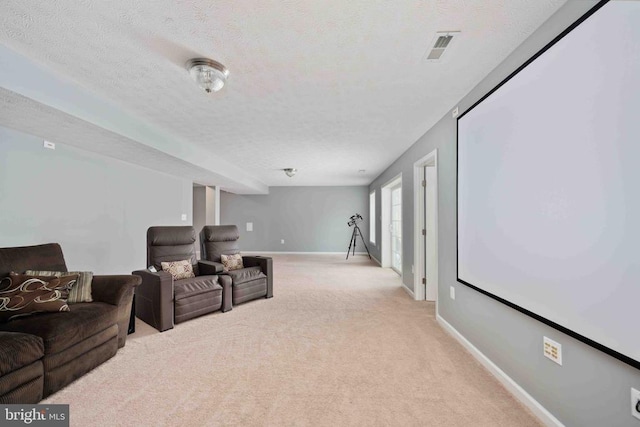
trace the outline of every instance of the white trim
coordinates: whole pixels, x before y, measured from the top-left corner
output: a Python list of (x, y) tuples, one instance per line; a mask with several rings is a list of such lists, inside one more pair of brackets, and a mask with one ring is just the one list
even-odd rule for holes
[(402, 284), (402, 288), (414, 299), (415, 299), (415, 295), (413, 291), (407, 287), (403, 282)]
[[(376, 202), (377, 191), (375, 189), (369, 193), (369, 240), (370, 244), (376, 246), (376, 240), (378, 237), (376, 234), (376, 224), (377, 226), (376, 209), (377, 209)], [(373, 194), (373, 217), (371, 214), (372, 209), (371, 202), (371, 197)], [(373, 234), (373, 241), (371, 238)]]
[(374, 260), (380, 267), (381, 265), (380, 259), (379, 261), (376, 257), (375, 259), (375, 256), (371, 255), (372, 260)]
[(402, 180), (402, 172), (401, 172), (396, 175), (383, 184), (382, 185), (381, 187), (392, 187), (398, 184), (401, 184)]
[(471, 354), (477, 360), (516, 398), (536, 415), (545, 425), (555, 427), (565, 427), (562, 423), (545, 408), (493, 362), (478, 349), (450, 324), (437, 313), (436, 318), (441, 327), (466, 348)]
[(429, 287), (434, 286), (437, 291), (439, 281), (438, 276), (438, 194), (438, 183), (437, 176), (438, 174), (437, 149), (435, 149), (414, 163), (413, 171), (414, 179), (414, 230), (413, 234), (414, 250), (414, 291), (416, 296), (416, 300), (426, 300), (426, 291), (425, 287), (422, 283), (422, 278), (425, 277), (424, 266), (424, 249), (422, 243), (422, 238), (420, 238), (423, 226), (422, 221), (424, 217), (424, 191), (421, 184), (423, 178), (422, 173), (422, 169), (426, 166), (432, 166), (436, 168), (436, 175), (435, 182), (426, 185), (434, 185), (435, 199), (435, 226), (434, 231), (436, 264), (435, 265), (435, 271), (430, 274), (429, 281)]

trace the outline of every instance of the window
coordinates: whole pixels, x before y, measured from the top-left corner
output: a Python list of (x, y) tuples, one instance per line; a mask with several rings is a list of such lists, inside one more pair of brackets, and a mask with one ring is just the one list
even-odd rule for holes
[(401, 183), (391, 189), (391, 224), (390, 228), (391, 252), (391, 267), (402, 276), (402, 265), (402, 188)]
[(375, 244), (376, 240), (376, 215), (375, 217), (376, 209), (376, 199), (375, 195), (376, 195), (375, 191), (370, 193), (369, 200), (369, 226), (370, 224), (369, 233), (369, 238), (370, 242)]

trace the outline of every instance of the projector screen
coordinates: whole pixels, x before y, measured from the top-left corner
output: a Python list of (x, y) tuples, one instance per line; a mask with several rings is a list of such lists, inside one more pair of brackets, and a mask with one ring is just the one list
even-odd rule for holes
[(635, 367), (640, 367), (640, 214), (640, 1), (612, 1), (599, 4), (458, 118), (457, 221), (458, 281), (564, 332)]

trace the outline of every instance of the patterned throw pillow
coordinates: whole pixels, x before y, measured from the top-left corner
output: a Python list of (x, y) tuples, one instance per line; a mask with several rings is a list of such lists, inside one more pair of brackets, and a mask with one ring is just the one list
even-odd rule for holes
[(241, 254), (225, 255), (221, 253), (221, 261), (223, 265), (223, 271), (230, 271), (244, 268)]
[[(69, 281), (54, 277), (35, 276), (11, 273), (10, 276), (0, 279), (0, 322), (6, 322), (15, 318), (41, 312), (53, 312), (70, 311), (66, 301), (62, 296), (68, 294)], [(76, 275), (73, 280), (77, 279)]]
[(189, 260), (181, 260), (183, 261), (165, 262), (161, 262), (161, 266), (163, 271), (169, 272), (172, 276), (174, 280), (176, 280), (195, 277), (192, 264)]
[(24, 274), (40, 276), (47, 276), (64, 277), (76, 275), (78, 276), (76, 283), (72, 285), (67, 301), (68, 304), (72, 304), (84, 302), (92, 302), (92, 292), (91, 285), (93, 276), (93, 272), (68, 272), (46, 271), (27, 270)]

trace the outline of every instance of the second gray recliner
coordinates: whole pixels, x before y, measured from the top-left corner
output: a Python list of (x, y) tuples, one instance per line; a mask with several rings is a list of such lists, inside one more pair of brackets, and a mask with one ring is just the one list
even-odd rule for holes
[[(232, 280), (232, 297), (233, 305), (260, 298), (271, 298), (273, 294), (273, 267), (272, 258), (260, 256), (242, 256), (244, 268), (225, 272)], [(236, 225), (222, 225), (220, 226), (205, 226), (202, 230), (200, 236), (202, 257), (209, 261), (221, 263), (221, 255), (232, 255), (240, 253), (240, 249), (238, 245), (239, 233)]]

